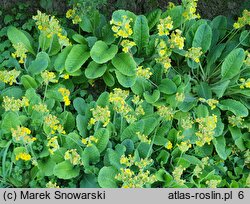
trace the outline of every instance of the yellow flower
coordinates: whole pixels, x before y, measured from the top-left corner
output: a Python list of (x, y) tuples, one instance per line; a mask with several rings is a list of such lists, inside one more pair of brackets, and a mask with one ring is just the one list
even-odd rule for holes
[(93, 118), (90, 119), (89, 124), (90, 126), (95, 124), (95, 123), (99, 121), (103, 123), (103, 127), (105, 127), (109, 124), (110, 120), (110, 112), (108, 106), (104, 107), (104, 108), (100, 106), (95, 107), (97, 108), (93, 108), (89, 110), (92, 112)]
[(137, 69), (136, 74), (138, 77), (143, 77), (141, 78), (149, 79), (152, 74), (152, 72), (150, 72), (150, 68), (147, 68), (143, 69), (143, 66), (139, 66)]
[(42, 103), (38, 103), (40, 104), (33, 105), (32, 108), (34, 110), (38, 112), (47, 113), (50, 111), (47, 109), (47, 105)]
[(85, 138), (82, 139), (82, 143), (88, 147), (92, 146), (94, 144), (92, 143), (97, 143), (98, 141), (98, 139), (93, 136), (89, 136), (91, 137)]
[[(44, 13), (39, 12), (41, 11), (37, 11), (37, 15), (33, 17), (39, 30), (48, 38), (50, 38), (56, 34), (59, 38), (59, 45), (60, 43), (61, 47), (70, 45), (69, 39), (61, 33), (63, 31), (60, 25), (58, 20), (53, 16), (47, 15)], [(63, 37), (60, 37), (58, 36), (62, 36)], [(69, 16), (69, 13), (68, 14)]]
[(29, 100), (25, 97), (24, 96), (22, 100), (18, 99), (16, 99), (13, 97), (4, 96), (3, 99), (3, 105), (2, 105), (6, 112), (7, 111), (19, 111), (20, 109), (20, 108), (29, 106)]
[(171, 107), (165, 106), (161, 106), (157, 107), (158, 111), (157, 109), (157, 114), (159, 115), (167, 121), (168, 121), (172, 120), (174, 115), (174, 111)]
[(22, 153), (18, 153), (15, 158), (18, 162), (19, 158), (21, 160), (27, 161), (31, 160), (31, 155), (25, 152), (20, 152)]
[(76, 149), (72, 149), (67, 151), (66, 151), (64, 155), (64, 159), (67, 160), (71, 161), (69, 162), (72, 163), (73, 165), (77, 165), (81, 164), (81, 158), (79, 154), (78, 154)]
[(112, 29), (115, 34), (113, 35), (116, 37), (129, 38), (133, 33), (133, 31), (130, 24), (133, 20), (128, 18), (127, 16), (123, 16), (122, 18), (123, 18), (122, 22), (120, 21), (115, 21), (113, 18), (110, 22), (111, 26), (112, 24)]
[(182, 14), (185, 19), (185, 20), (189, 20), (193, 19), (200, 18), (200, 16), (201, 15), (197, 14), (196, 13), (197, 4), (198, 0), (183, 0), (182, 2), (184, 7), (184, 11), (183, 14)]
[(197, 63), (201, 62), (200, 61), (200, 59), (199, 59), (202, 54), (203, 54), (201, 50), (203, 49), (200, 47), (192, 47), (188, 49), (188, 51), (185, 55), (185, 57), (189, 58), (193, 60)]
[(139, 132), (136, 132), (136, 134), (139, 140), (142, 142), (150, 144), (151, 142), (151, 140), (147, 138), (149, 137)]
[(56, 184), (58, 183), (53, 183), (50, 181), (46, 184), (46, 188), (61, 188)]
[(172, 141), (168, 141), (165, 147), (165, 148), (169, 150), (173, 148), (173, 146), (171, 142)]
[(14, 84), (12, 83), (17, 83), (16, 79), (20, 74), (21, 72), (14, 69), (10, 71), (4, 70), (5, 71), (0, 71), (0, 81), (1, 81), (7, 84), (12, 85)]
[(44, 124), (48, 126), (49, 128), (50, 126), (51, 132), (49, 133), (54, 134), (55, 134), (56, 130), (59, 134), (66, 134), (65, 130), (64, 130), (62, 125), (60, 123), (57, 117), (53, 115), (49, 114), (48, 115), (44, 117)]
[(20, 64), (23, 64), (27, 57), (27, 54), (26, 54), (28, 51), (23, 43), (20, 42), (16, 44), (13, 44), (13, 46), (16, 51), (13, 54), (12, 52), (12, 57), (16, 58), (20, 58), (19, 61)]
[(185, 152), (189, 150), (187, 149), (189, 149), (193, 146), (188, 142), (190, 141), (184, 141), (186, 142), (182, 142), (176, 146), (180, 147), (179, 148), (181, 152)]
[(204, 103), (207, 103), (211, 108), (211, 110), (215, 109), (217, 104), (219, 103), (219, 101), (214, 99), (207, 99), (207, 100), (203, 98), (201, 98), (198, 100)]
[(170, 44), (170, 48), (174, 48), (183, 49), (184, 45), (184, 42), (185, 38), (183, 37), (181, 37), (181, 32), (182, 34), (181, 30), (177, 29), (173, 32), (172, 32), (169, 40)]
[(48, 82), (54, 83), (58, 83), (58, 79), (57, 81), (56, 76), (54, 72), (50, 72), (46, 70), (45, 71), (41, 73), (41, 76), (45, 84), (47, 85), (50, 83)]
[(173, 22), (170, 16), (167, 17), (163, 19), (160, 19), (160, 25), (159, 23), (157, 27), (158, 31), (158, 35), (160, 36), (169, 35), (169, 31), (173, 29)]
[(17, 129), (11, 128), (12, 136), (15, 142), (19, 142), (30, 143), (34, 142), (37, 139), (34, 137), (28, 136), (31, 134), (31, 130), (25, 127), (22, 127), (18, 126)]
[(124, 40), (121, 42), (121, 46), (123, 47), (122, 51), (123, 49), (123, 52), (127, 53), (132, 47), (136, 45), (136, 43), (132, 41), (128, 40)]
[(249, 11), (245, 9), (242, 14), (242, 17), (239, 17), (236, 23), (233, 24), (235, 25), (233, 25), (235, 29), (238, 29), (244, 27), (246, 25), (250, 25), (250, 11)]
[(69, 106), (71, 103), (69, 99), (70, 91), (68, 89), (64, 88), (59, 88), (58, 90), (60, 94), (61, 92), (62, 97), (63, 95), (63, 100), (65, 104), (65, 106)]
[(195, 133), (197, 137), (196, 145), (201, 146), (202, 146), (206, 143), (210, 144), (210, 143), (212, 140), (214, 135), (214, 131), (217, 125), (217, 116), (213, 114), (212, 116), (208, 116), (204, 118), (197, 118), (196, 121), (199, 125), (199, 131)]
[(50, 138), (48, 141), (47, 145), (45, 146), (47, 146), (50, 153), (51, 154), (53, 155), (55, 151), (57, 151), (60, 147), (57, 140), (57, 136)]

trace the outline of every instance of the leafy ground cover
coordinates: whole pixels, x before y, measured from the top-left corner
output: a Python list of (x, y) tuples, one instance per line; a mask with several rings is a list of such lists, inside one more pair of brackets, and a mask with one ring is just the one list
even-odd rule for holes
[(0, 155), (1, 187), (121, 187), (125, 188), (176, 187), (250, 187), (249, 169), (250, 165), (249, 139), (250, 131), (249, 109), (250, 87), (250, 30), (250, 12), (245, 10), (235, 23), (228, 22), (226, 17), (218, 16), (212, 20), (202, 19), (196, 11), (197, 0), (186, 0), (180, 5), (169, 4), (166, 12), (158, 9), (144, 15), (138, 15), (126, 10), (116, 10), (110, 20), (96, 10), (83, 14), (81, 4), (75, 4), (66, 12), (66, 19), (59, 19), (38, 10), (36, 15), (22, 23), (22, 15), (14, 19), (10, 16), (4, 19), (5, 27), (1, 28), (0, 61)]

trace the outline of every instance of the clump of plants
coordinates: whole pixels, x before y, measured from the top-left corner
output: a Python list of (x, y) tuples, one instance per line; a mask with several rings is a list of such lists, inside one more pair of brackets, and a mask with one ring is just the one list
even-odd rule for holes
[(145, 15), (136, 15), (130, 11), (118, 10), (114, 12), (111, 19), (107, 19), (100, 12), (95, 12), (91, 15), (83, 15), (77, 6), (69, 10), (66, 15), (69, 24), (73, 23), (80, 27), (76, 30), (61, 26), (60, 21), (54, 16), (48, 15), (40, 11), (33, 18), (36, 28), (33, 34), (12, 26), (5, 28), (8, 39), (11, 44), (11, 53), (8, 57), (8, 63), (2, 64), (0, 71), (0, 163), (1, 187), (109, 187), (138, 188), (165, 187), (250, 187), (249, 169), (250, 165), (249, 139), (250, 133), (249, 105), (250, 91), (250, 12), (246, 10), (232, 26), (223, 15), (210, 20), (202, 19), (196, 11), (197, 0), (184, 0), (182, 5), (169, 4), (168, 8), (164, 11), (157, 9)]

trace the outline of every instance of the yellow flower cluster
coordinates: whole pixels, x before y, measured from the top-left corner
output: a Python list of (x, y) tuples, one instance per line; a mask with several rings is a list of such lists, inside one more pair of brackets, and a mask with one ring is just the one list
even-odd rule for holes
[(34, 106), (33, 104), (32, 109), (38, 112), (46, 113), (50, 112), (49, 111), (46, 104), (40, 103), (35, 105)]
[(197, 164), (194, 169), (193, 171), (193, 175), (197, 177), (198, 179), (200, 176), (200, 175), (204, 169), (207, 164), (208, 166), (208, 163), (209, 157), (204, 157), (203, 159), (202, 157), (201, 164)]
[(0, 71), (0, 81), (4, 82), (5, 83), (10, 85), (10, 86), (17, 82), (16, 79), (20, 74), (21, 72), (14, 69), (10, 71), (4, 70), (5, 71)]
[(217, 116), (213, 114), (212, 116), (208, 116), (204, 118), (197, 118), (196, 121), (199, 125), (199, 131), (195, 133), (198, 138), (197, 142), (196, 140), (196, 145), (201, 147), (202, 146), (206, 143), (210, 144), (211, 140), (212, 141), (214, 133), (214, 131), (217, 125)]
[(217, 105), (219, 102), (218, 100), (212, 99), (199, 98), (199, 101), (203, 102), (201, 103), (206, 103), (210, 106), (211, 110), (215, 109)]
[(21, 101), (21, 99), (16, 99), (13, 97), (4, 96), (3, 99), (3, 103), (2, 105), (6, 112), (7, 111), (19, 111), (20, 109), (20, 108), (29, 106), (29, 100), (25, 97), (23, 97)]
[(123, 16), (122, 17), (122, 21), (118, 21), (118, 22), (113, 19), (110, 22), (111, 25), (113, 25), (112, 28), (113, 32), (115, 33), (114, 36), (117, 37), (127, 38), (131, 36), (133, 33), (133, 31), (130, 24), (133, 20), (132, 18), (127, 18), (129, 17), (125, 15)]
[(71, 164), (76, 165), (82, 164), (81, 163), (81, 158), (79, 154), (78, 154), (76, 149), (73, 149), (66, 151), (64, 155), (64, 159), (67, 160), (69, 160)]
[(244, 64), (248, 67), (250, 67), (250, 52), (246, 51), (245, 50), (246, 59), (244, 60)]
[(53, 181), (49, 181), (46, 185), (46, 188), (60, 188), (55, 181), (55, 183), (53, 183), (51, 182)]
[(228, 119), (229, 124), (233, 127), (238, 126), (236, 127), (240, 127), (238, 128), (242, 127), (244, 120), (241, 116), (237, 116), (233, 115), (231, 116), (229, 116)]
[(100, 106), (96, 106), (96, 108), (93, 108), (89, 110), (92, 112), (93, 117), (90, 119), (89, 124), (89, 125), (93, 125), (97, 122), (99, 122), (99, 121), (103, 123), (103, 127), (105, 127), (109, 124), (110, 120), (110, 113), (109, 108), (110, 107), (106, 106), (104, 108)]
[(194, 124), (194, 122), (190, 116), (189, 116), (185, 118), (182, 118), (180, 121), (180, 123), (181, 127), (185, 129), (191, 129), (193, 124)]
[(82, 143), (88, 147), (92, 146), (94, 144), (92, 143), (97, 143), (98, 141), (98, 139), (93, 136), (89, 136), (91, 137), (85, 138), (82, 139)]
[(48, 82), (54, 83), (58, 83), (58, 79), (57, 81), (56, 76), (54, 72), (50, 72), (46, 70), (45, 71), (41, 73), (41, 76), (45, 84), (47, 85), (50, 83)]
[(81, 22), (82, 21), (79, 15), (77, 15), (77, 9), (75, 8), (73, 9), (69, 9), (66, 13), (66, 18), (71, 19), (72, 19), (73, 24), (77, 24)]
[(200, 47), (192, 47), (187, 50), (189, 51), (185, 54), (185, 58), (186, 57), (191, 59), (197, 63), (201, 62), (200, 61), (200, 56), (203, 54), (201, 50), (203, 49)]
[(247, 80), (243, 78), (241, 78), (240, 81), (241, 82), (240, 89), (249, 88), (250, 88), (250, 78), (247, 79)]
[(165, 34), (165, 36), (169, 35), (169, 31), (173, 29), (173, 22), (170, 16), (167, 17), (163, 19), (160, 19), (160, 23), (157, 25), (158, 33), (159, 36), (164, 36)]
[(130, 113), (130, 108), (126, 103), (126, 101), (125, 101), (129, 94), (129, 91), (123, 90), (119, 88), (115, 88), (109, 95), (109, 102), (111, 102), (114, 106), (114, 110), (124, 116), (128, 114), (129, 111)]
[(60, 147), (58, 143), (57, 137), (58, 138), (56, 135), (55, 137), (53, 137), (49, 138), (48, 142), (46, 146), (48, 147), (48, 151), (49, 151), (52, 156), (56, 150), (57, 151)]
[(171, 66), (171, 61), (170, 56), (172, 52), (167, 46), (167, 45), (164, 40), (161, 39), (158, 45), (157, 44), (157, 49), (159, 56), (160, 57), (156, 58), (156, 62), (162, 64), (164, 68), (164, 72), (166, 73)]
[(31, 134), (31, 130), (25, 127), (22, 127), (18, 126), (17, 129), (11, 128), (12, 136), (15, 142), (18, 142), (31, 143), (37, 140), (36, 139), (35, 137), (31, 137), (30, 134)]
[(21, 152), (17, 154), (15, 158), (18, 162), (19, 159), (26, 161), (32, 160), (31, 159), (31, 155), (25, 152)]
[(28, 51), (23, 43), (16, 43), (18, 44), (13, 44), (13, 46), (16, 51), (13, 54), (12, 52), (12, 57), (15, 58), (20, 58), (19, 61), (20, 64), (23, 64), (24, 63), (26, 58), (27, 58), (27, 54), (26, 54)]
[(140, 77), (147, 79), (149, 79), (152, 74), (152, 72), (150, 72), (150, 68), (145, 68), (144, 70), (143, 66), (138, 66), (136, 73), (137, 76)]
[(50, 38), (54, 36), (55, 35), (57, 35), (59, 40), (59, 45), (60, 43), (61, 47), (70, 45), (69, 39), (64, 35), (63, 36), (63, 31), (60, 25), (58, 20), (53, 16), (47, 15), (44, 13), (39, 12), (41, 11), (37, 11), (37, 15), (32, 17), (35, 20), (39, 30), (48, 38)]
[(181, 30), (177, 29), (171, 33), (169, 41), (170, 43), (170, 48), (184, 49), (182, 48), (184, 48), (184, 44), (185, 38), (181, 36), (182, 32)]
[(64, 88), (59, 88), (58, 90), (60, 94), (61, 92), (62, 97), (63, 95), (63, 100), (65, 104), (65, 106), (69, 106), (71, 103), (70, 98), (69, 100), (70, 92), (68, 89)]
[(141, 99), (140, 98), (138, 95), (134, 95), (132, 101), (136, 106), (135, 113), (136, 117), (137, 116), (145, 115), (145, 112), (142, 106), (143, 100)]
[(193, 19), (200, 18), (200, 16), (201, 15), (197, 14), (196, 13), (197, 4), (198, 0), (182, 0), (182, 2), (184, 7), (183, 18), (184, 16), (185, 20), (189, 20)]
[(168, 141), (165, 146), (165, 148), (169, 150), (173, 148), (173, 145), (171, 141)]
[[(120, 159), (120, 163), (125, 165), (126, 167), (120, 169), (120, 173), (118, 173), (115, 177), (115, 179), (123, 182), (122, 188), (141, 188), (145, 186), (147, 184), (151, 184), (155, 182), (156, 181), (156, 177), (154, 175), (150, 175), (150, 173), (148, 170), (144, 170), (154, 161), (151, 159), (142, 159), (139, 161), (135, 161), (135, 158), (130, 155), (127, 157), (124, 155), (122, 155)], [(130, 169), (131, 166), (135, 166), (139, 168), (139, 172), (137, 173), (133, 170)]]
[(139, 132), (136, 132), (136, 134), (140, 141), (146, 143), (150, 144), (151, 142), (151, 140), (147, 138), (149, 137)]
[(54, 134), (55, 134), (56, 130), (58, 132), (56, 133), (62, 134), (66, 134), (66, 133), (63, 127), (60, 123), (57, 117), (53, 115), (49, 114), (48, 115), (44, 117), (44, 124), (51, 128), (51, 132), (49, 133)]
[(173, 172), (172, 171), (173, 177), (176, 183), (180, 185), (184, 185), (186, 181), (183, 179), (181, 179), (181, 177), (183, 173), (186, 169), (180, 165), (176, 167), (175, 168)]
[(125, 39), (127, 40), (122, 40), (121, 45), (123, 47), (122, 51), (123, 49), (123, 52), (128, 53), (130, 49), (134, 46), (136, 46), (136, 43), (132, 41)]
[(169, 121), (173, 119), (174, 115), (174, 110), (170, 107), (164, 106), (160, 106), (156, 108), (158, 109), (157, 111), (158, 115), (159, 115), (167, 121)]
[(190, 141), (182, 141), (181, 143), (177, 145), (181, 152), (185, 152), (189, 150), (192, 146), (190, 143)]
[(185, 99), (185, 94), (183, 93), (178, 92), (177, 91), (176, 96), (175, 98), (177, 102), (183, 102)]
[(250, 11), (249, 11), (245, 9), (242, 14), (242, 17), (239, 17), (236, 23), (233, 24), (235, 25), (233, 25), (235, 29), (238, 29), (244, 27), (246, 25), (250, 25)]
[(217, 188), (217, 187), (221, 182), (221, 180), (207, 180), (206, 183), (208, 188)]

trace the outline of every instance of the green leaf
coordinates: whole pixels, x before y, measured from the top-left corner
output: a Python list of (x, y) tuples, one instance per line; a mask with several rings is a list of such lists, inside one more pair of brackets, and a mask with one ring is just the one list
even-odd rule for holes
[(148, 21), (149, 30), (151, 30), (158, 22), (161, 16), (162, 10), (160, 9), (156, 9), (152, 11), (146, 16)]
[(148, 91), (144, 92), (143, 95), (145, 99), (147, 102), (152, 104), (159, 100), (160, 96), (160, 91), (157, 89), (153, 91), (152, 96), (151, 93), (150, 95)]
[(43, 176), (52, 176), (53, 174), (53, 170), (56, 164), (55, 160), (54, 162), (50, 157), (49, 159), (47, 159), (44, 161), (39, 160), (38, 163), (38, 167), (41, 173), (45, 175)]
[(228, 81), (223, 81), (213, 85), (211, 89), (213, 93), (214, 92), (218, 98), (221, 98), (225, 92), (228, 87), (228, 86), (230, 82), (230, 80), (226, 80)]
[(120, 71), (123, 75), (130, 76), (135, 76), (136, 74), (136, 64), (132, 56), (128, 53), (119, 53), (121, 54), (117, 54), (112, 60), (112, 63), (116, 69)]
[(95, 164), (99, 162), (100, 160), (100, 153), (96, 146), (95, 145), (91, 145), (93, 146), (86, 147), (83, 152), (82, 154), (82, 158), (83, 164), (86, 168), (87, 167), (91, 164)]
[(218, 107), (222, 110), (227, 110), (232, 112), (237, 116), (247, 117), (248, 115), (248, 110), (241, 102), (231, 99), (224, 99), (226, 100), (221, 100), (218, 105)]
[(216, 151), (220, 157), (221, 158), (224, 160), (226, 160), (227, 156), (226, 149), (226, 141), (224, 137), (225, 136), (220, 136), (218, 137), (217, 137), (213, 139), (213, 143), (215, 147)]
[(244, 46), (249, 47), (250, 45), (250, 35), (249, 31), (245, 30), (241, 33), (240, 38), (240, 43)]
[(125, 140), (126, 139), (130, 139), (134, 141), (134, 142), (138, 140), (138, 137), (136, 136), (136, 132), (139, 132), (143, 130), (144, 128), (144, 121), (140, 120), (140, 121), (130, 124), (122, 133), (120, 137), (121, 137), (121, 141)]
[(118, 82), (124, 87), (127, 88), (131, 87), (135, 84), (136, 80), (136, 76), (127, 76), (123, 74), (119, 71), (115, 70), (117, 71), (115, 71)]
[(103, 79), (106, 85), (110, 87), (114, 86), (115, 82), (115, 80), (112, 74), (108, 71), (103, 75)]
[(114, 58), (118, 51), (118, 49), (117, 45), (111, 45), (109, 48), (108, 45), (103, 41), (97, 41), (92, 48), (90, 52), (90, 55), (91, 57), (96, 63), (101, 64), (105, 63)]
[(73, 105), (78, 114), (84, 115), (86, 110), (87, 105), (86, 104), (85, 100), (82, 98), (78, 98), (80, 97), (76, 98), (75, 98), (73, 102)]
[(205, 24), (203, 24), (199, 26), (195, 34), (192, 45), (194, 47), (201, 47), (203, 52), (205, 53), (210, 47), (212, 38), (212, 31), (209, 25)]
[(168, 10), (162, 14), (162, 18), (164, 18), (168, 16), (170, 16), (173, 22), (173, 29), (175, 29), (181, 25), (183, 21), (183, 18), (184, 20), (182, 13), (183, 15), (183, 7), (181, 6), (176, 6), (170, 9), (166, 9)]
[(100, 77), (106, 72), (107, 66), (106, 64), (102, 65), (95, 63), (97, 62), (91, 61), (93, 62), (90, 62), (88, 66), (85, 70), (85, 76), (89, 79), (95, 79)]
[(145, 47), (148, 45), (149, 39), (149, 31), (148, 22), (146, 17), (142, 15), (138, 15), (136, 19), (133, 30), (134, 31), (133, 38), (134, 41), (139, 49), (139, 52)]
[(67, 180), (65, 179), (70, 179), (74, 178), (78, 176), (80, 172), (80, 167), (75, 166), (75, 167), (68, 161), (64, 161), (60, 163), (55, 166), (53, 171), (54, 175), (58, 177), (59, 178), (63, 179)]
[(245, 54), (243, 49), (241, 48), (237, 48), (230, 52), (225, 59), (222, 65), (221, 72), (222, 78), (223, 80), (230, 79), (231, 79), (238, 74), (239, 74), (240, 70), (241, 66), (242, 67), (244, 59), (245, 59)]
[(119, 144), (117, 145), (116, 146), (115, 150), (109, 148), (107, 149), (105, 157), (106, 157), (108, 161), (108, 165), (112, 165), (114, 167), (118, 170), (124, 166), (120, 163), (120, 157), (125, 153), (126, 149), (126, 147), (120, 144)]
[(94, 135), (95, 138), (98, 139), (97, 144), (96, 142), (96, 146), (100, 153), (102, 153), (106, 148), (108, 144), (109, 140), (110, 134), (108, 129), (101, 128), (97, 130)]
[(24, 92), (20, 87), (19, 87), (11, 86), (13, 87), (9, 87), (3, 90), (1, 94), (2, 97), (6, 96), (11, 97), (15, 97), (13, 98), (18, 99), (22, 97)]
[(38, 85), (34, 78), (28, 75), (23, 75), (21, 78), (21, 82), (24, 87), (26, 90), (30, 88), (32, 88), (36, 89), (38, 86)]
[(20, 121), (17, 113), (13, 112), (8, 112), (3, 116), (2, 116), (1, 129), (2, 133), (6, 134), (11, 132), (11, 130), (12, 128), (17, 129), (15, 128), (18, 128), (16, 127), (21, 125), (21, 121)]
[(167, 79), (163, 79), (159, 87), (160, 92), (167, 94), (172, 94), (176, 93), (177, 89), (177, 87), (175, 83), (170, 79), (166, 78)]
[(78, 130), (80, 135), (83, 136), (85, 136), (87, 132), (88, 121), (86, 117), (87, 116), (79, 115), (81, 114), (77, 115), (76, 120), (76, 126)]
[(198, 95), (200, 98), (211, 99), (212, 97), (212, 92), (210, 86), (205, 82), (201, 82), (197, 87), (197, 91)]
[(240, 129), (236, 127), (234, 127), (228, 126), (228, 128), (231, 133), (231, 134), (236, 146), (242, 151), (244, 151), (246, 148), (244, 144), (243, 137), (243, 135)]
[(48, 66), (50, 62), (50, 59), (47, 53), (43, 52), (41, 52), (37, 54), (36, 59), (32, 62), (31, 63), (29, 67), (28, 66), (28, 71), (33, 75), (37, 75), (44, 71)]
[(101, 169), (98, 175), (98, 182), (100, 186), (100, 187), (105, 188), (116, 188), (118, 187), (117, 182), (115, 178), (115, 177), (118, 173), (116, 169), (115, 168), (110, 166), (111, 167), (105, 167), (101, 168)]
[(100, 186), (98, 185), (98, 181), (96, 175), (92, 174), (85, 174), (83, 177), (83, 178), (80, 183), (80, 188), (99, 188)]
[(22, 43), (28, 51), (35, 55), (35, 53), (31, 45), (31, 43), (27, 36), (20, 30), (14, 27), (15, 26), (10, 26), (7, 31), (7, 33), (9, 40), (13, 43), (11, 44), (15, 44)]
[(66, 59), (72, 48), (72, 46), (67, 46), (69, 47), (64, 48), (62, 52), (59, 54), (58, 55), (54, 63), (54, 66), (56, 71), (61, 73), (65, 68), (65, 63)]
[(87, 50), (87, 46), (85, 45), (74, 45), (70, 51), (66, 59), (65, 64), (65, 68), (67, 72), (71, 73), (75, 72), (80, 69), (82, 65), (86, 62), (90, 55), (88, 51)]

